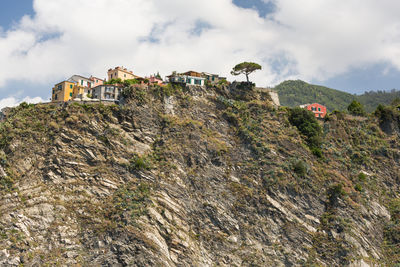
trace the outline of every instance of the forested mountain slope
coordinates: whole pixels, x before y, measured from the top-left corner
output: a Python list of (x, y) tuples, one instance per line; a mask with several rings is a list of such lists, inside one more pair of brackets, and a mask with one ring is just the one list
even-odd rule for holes
[(285, 106), (294, 107), (304, 104), (319, 103), (325, 105), (330, 113), (335, 110), (346, 110), (348, 105), (354, 100), (356, 100), (363, 104), (367, 112), (373, 112), (379, 104), (390, 105), (395, 98), (400, 98), (400, 91), (396, 90), (372, 92), (374, 91), (366, 92), (361, 95), (354, 95), (341, 91), (318, 85), (309, 84), (300, 80), (288, 80), (290, 81), (285, 81), (278, 85), (274, 88), (279, 94), (281, 104)]

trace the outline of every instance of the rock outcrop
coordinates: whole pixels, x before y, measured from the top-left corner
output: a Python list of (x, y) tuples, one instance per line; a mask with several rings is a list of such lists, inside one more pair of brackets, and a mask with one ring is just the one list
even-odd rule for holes
[(363, 266), (390, 265), (398, 262), (394, 241), (386, 234), (396, 228), (392, 206), (399, 193), (399, 169), (400, 151), (398, 135), (383, 134), (375, 117), (362, 121), (331, 115), (323, 124), (324, 132), (321, 158), (312, 154), (298, 130), (289, 123), (286, 109), (274, 107), (270, 98), (262, 92), (236, 93), (223, 88), (163, 88), (156, 86), (148, 89), (132, 88), (126, 92), (123, 106), (84, 105), (76, 104), (59, 107), (48, 105), (24, 106), (13, 109), (0, 127), (0, 266), (250, 266)]

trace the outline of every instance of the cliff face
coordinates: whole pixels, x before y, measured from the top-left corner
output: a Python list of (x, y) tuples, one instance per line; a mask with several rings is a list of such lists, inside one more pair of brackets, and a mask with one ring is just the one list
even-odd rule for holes
[(289, 123), (287, 110), (274, 108), (267, 93), (239, 90), (230, 92), (225, 88), (153, 88), (146, 89), (134, 88), (125, 91), (125, 106), (84, 105), (74, 104), (63, 108), (46, 105), (23, 105), (13, 110), (0, 127), (1, 166), (0, 173), (0, 266), (74, 265), (91, 266), (309, 266), (317, 265), (342, 266), (392, 265), (399, 260), (396, 239), (399, 235), (396, 200), (399, 190), (399, 140), (397, 135), (388, 135), (382, 132), (376, 119), (349, 118), (342, 114), (332, 115), (324, 124), (322, 158), (311, 153), (298, 129)]

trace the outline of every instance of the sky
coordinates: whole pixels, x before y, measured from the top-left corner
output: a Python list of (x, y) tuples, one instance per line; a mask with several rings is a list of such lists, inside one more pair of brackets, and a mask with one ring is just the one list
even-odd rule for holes
[(299, 79), (360, 95), (363, 91), (400, 89), (400, 18), (397, 13), (400, 8), (400, 1), (386, 0), (298, 0), (95, 0), (0, 0), (0, 107), (16, 105), (22, 101), (34, 102), (49, 101), (52, 85), (75, 75), (106, 77), (107, 68), (125, 66), (138, 75), (145, 76), (159, 72), (163, 77), (174, 71), (183, 72), (189, 70), (212, 72), (225, 76), (230, 80), (245, 80), (244, 76), (231, 76), (230, 71), (235, 64), (245, 61), (253, 61), (262, 65), (262, 70), (251, 74), (250, 79), (260, 86), (273, 86), (287, 79)]

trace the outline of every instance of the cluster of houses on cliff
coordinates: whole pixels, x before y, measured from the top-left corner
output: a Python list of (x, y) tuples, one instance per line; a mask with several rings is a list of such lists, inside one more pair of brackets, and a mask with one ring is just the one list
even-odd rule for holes
[[(103, 79), (92, 76), (87, 78), (79, 75), (74, 75), (66, 80), (56, 84), (52, 89), (52, 102), (67, 102), (72, 100), (83, 101), (102, 101), (119, 102), (120, 91), (123, 87), (123, 82), (127, 80), (133, 80), (137, 83), (142, 84), (155, 84), (163, 86), (169, 83), (178, 83), (188, 85), (204, 86), (206, 83), (215, 84), (227, 79), (218, 75), (205, 72), (188, 71), (183, 73), (174, 72), (163, 80), (159, 74), (144, 78), (134, 74), (131, 70), (123, 67), (116, 67), (113, 69), (109, 69), (107, 73), (108, 79)], [(326, 106), (316, 103), (299, 106), (314, 113), (316, 118), (324, 118), (327, 113)], [(279, 106), (279, 97), (276, 92), (271, 91), (270, 94), (273, 99), (274, 104)]]
[(52, 89), (52, 102), (66, 102), (72, 100), (110, 101), (117, 102), (119, 99), (120, 91), (123, 86), (121, 83), (127, 80), (133, 80), (138, 83), (143, 84), (157, 84), (164, 87), (167, 83), (179, 83), (189, 85), (193, 85), (204, 86), (207, 80), (211, 85), (227, 79), (218, 75), (204, 72), (201, 73), (193, 71), (189, 71), (184, 73), (178, 73), (174, 72), (164, 80), (158, 75), (153, 75), (144, 78), (134, 74), (131, 70), (123, 67), (116, 67), (113, 69), (109, 69), (107, 73), (108, 75), (108, 80), (92, 76), (87, 78), (80, 75), (74, 75), (64, 81), (57, 83)]

